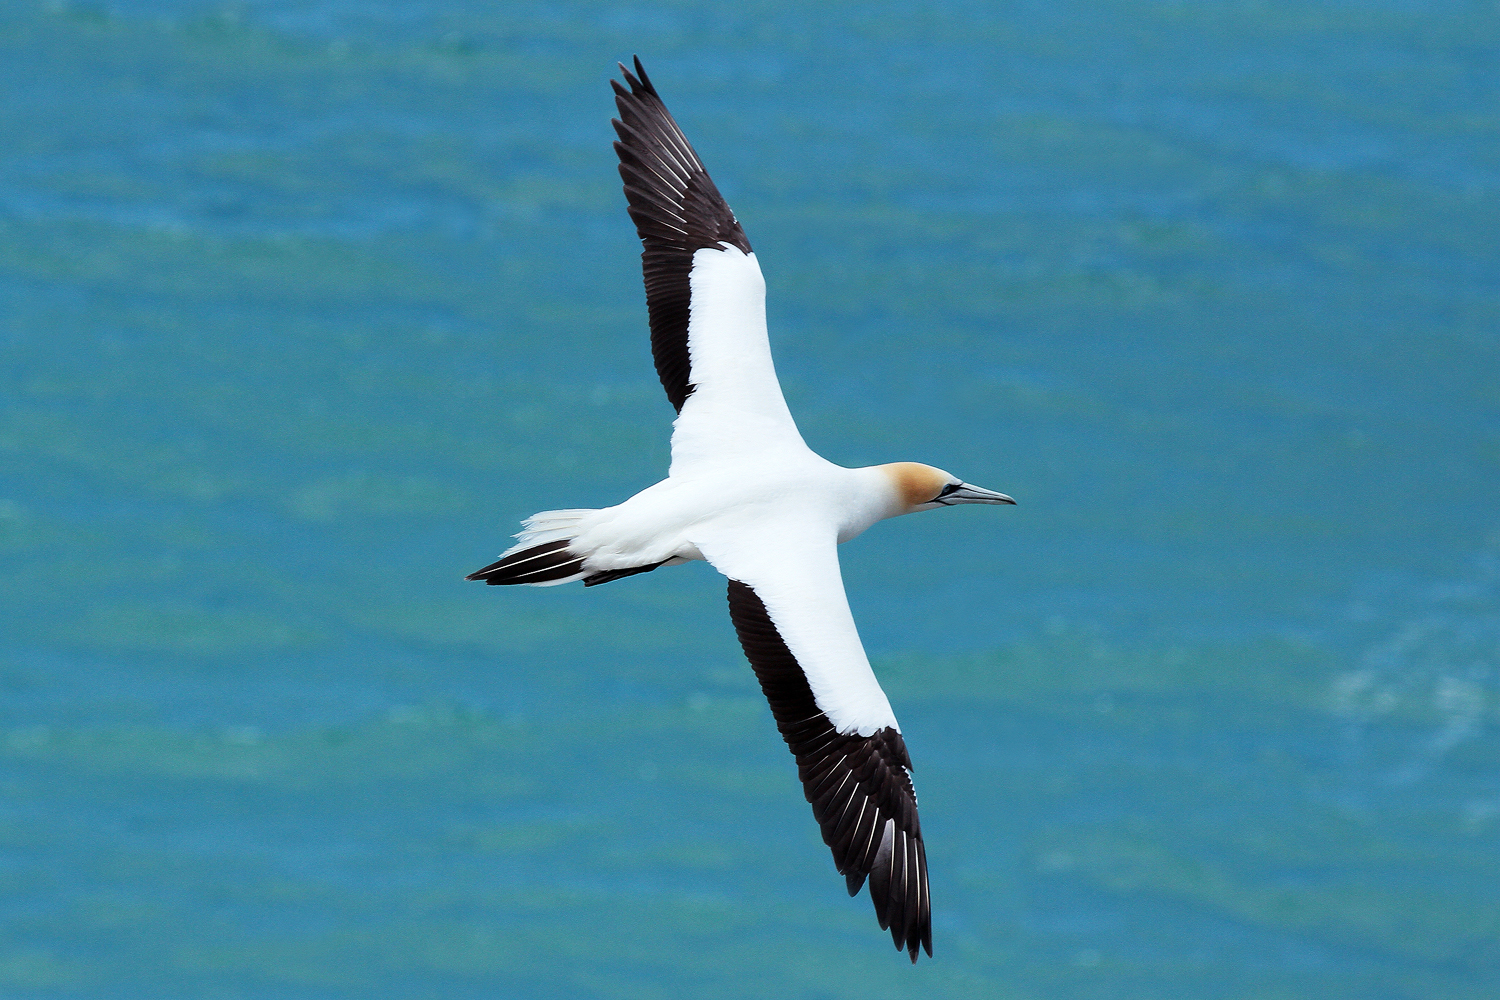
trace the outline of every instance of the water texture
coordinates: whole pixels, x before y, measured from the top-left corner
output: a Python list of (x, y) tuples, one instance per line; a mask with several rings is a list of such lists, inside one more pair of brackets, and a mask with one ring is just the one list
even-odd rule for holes
[[(700, 4), (125, 0), (100, 4), (0, 2), (0, 996), (22, 998), (912, 997), (1479, 1000), (1500, 992), (1500, 8), (1489, 2)], [(936, 959), (910, 969), (835, 875), (726, 616), (721, 579), (699, 564), (589, 589), (502, 591), (463, 583), (535, 509), (613, 504), (664, 473), (671, 413), (650, 368), (635, 240), (615, 175), (607, 81), (615, 61), (639, 52), (732, 204), (764, 263), (777, 367), (807, 440), (840, 464), (923, 460), (1018, 498), (1018, 508), (960, 508), (884, 523), (843, 551), (850, 600), (913, 751), (932, 868)]]

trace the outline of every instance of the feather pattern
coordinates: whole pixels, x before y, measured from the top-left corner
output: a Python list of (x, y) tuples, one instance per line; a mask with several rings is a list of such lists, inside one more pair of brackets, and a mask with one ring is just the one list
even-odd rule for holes
[(691, 301), (690, 276), (695, 251), (730, 245), (748, 255), (751, 251), (749, 240), (697, 155), (660, 98), (637, 57), (633, 72), (620, 65), (627, 86), (611, 80), (620, 117), (612, 122), (620, 140), (614, 142), (631, 218), (643, 243), (642, 262), (651, 333), (652, 352), (658, 376), (674, 409), (680, 413), (694, 386), (688, 335)]
[(920, 946), (931, 956), (931, 915), (925, 855), (910, 774), (911, 762), (900, 732), (887, 726), (867, 736), (839, 733), (817, 704), (803, 672), (753, 588), (732, 578), (727, 585), (730, 614), (743, 648), (769, 701), (777, 726), (795, 758), (805, 795), (852, 897), (868, 879), (870, 897), (882, 929), (890, 929), (896, 949), (906, 949), (914, 963)]
[(584, 557), (570, 550), (568, 538), (561, 538), (524, 548), (518, 546), (507, 553), (500, 559), (466, 576), (469, 581), (481, 580), (490, 585), (512, 585), (516, 584), (553, 585), (572, 581), (582, 577)]

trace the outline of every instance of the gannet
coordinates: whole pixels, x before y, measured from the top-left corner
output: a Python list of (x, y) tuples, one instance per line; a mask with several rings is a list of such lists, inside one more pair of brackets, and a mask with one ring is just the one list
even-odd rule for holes
[(543, 511), (525, 519), (516, 543), (497, 560), (465, 578), (496, 585), (554, 586), (580, 580), (588, 587), (694, 560), (705, 560), (728, 579), (729, 615), (781, 733), (795, 758), (805, 795), (852, 897), (866, 881), (880, 926), (916, 962), (919, 945), (931, 956), (931, 911), (926, 860), (908, 754), (897, 719), (869, 664), (846, 599), (836, 548), (885, 518), (960, 504), (1013, 504), (1011, 497), (971, 485), (935, 467), (909, 462), (845, 469), (813, 453), (799, 433), (778, 385), (767, 336), (764, 279), (745, 233), (636, 58), (633, 73), (620, 63), (626, 86), (611, 80), (620, 117), (612, 121), (628, 210), (640, 236), (653, 359), (661, 383), (675, 411), (668, 477), (614, 507)]

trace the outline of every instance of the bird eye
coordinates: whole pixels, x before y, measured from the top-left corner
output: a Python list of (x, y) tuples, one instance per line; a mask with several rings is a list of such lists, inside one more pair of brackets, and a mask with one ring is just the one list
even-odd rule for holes
[(961, 484), (955, 483), (951, 483), (946, 485), (945, 485), (935, 499), (936, 500), (946, 496), (954, 492), (959, 489)]

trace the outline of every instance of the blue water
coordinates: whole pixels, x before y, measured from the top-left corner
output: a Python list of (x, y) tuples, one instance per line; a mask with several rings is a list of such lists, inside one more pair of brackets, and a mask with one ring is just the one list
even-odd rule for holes
[[(1500, 14), (1492, 3), (981, 3), (776, 5), (126, 0), (105, 4), (0, 2), (0, 996), (22, 998), (905, 997), (1090, 998), (1488, 998), (1500, 991)], [(679, 567), (595, 589), (499, 590), (462, 584), (535, 509), (613, 504), (663, 475), (671, 412), (650, 369), (635, 241), (615, 175), (607, 81), (615, 61), (639, 52), (744, 224), (766, 269), (774, 350), (788, 398), (810, 444), (842, 465), (920, 459), (1018, 497), (1019, 507), (947, 510), (882, 524), (842, 551), (851, 604), (912, 748), (932, 866), (935, 959), (910, 968), (834, 873), (706, 566)]]

